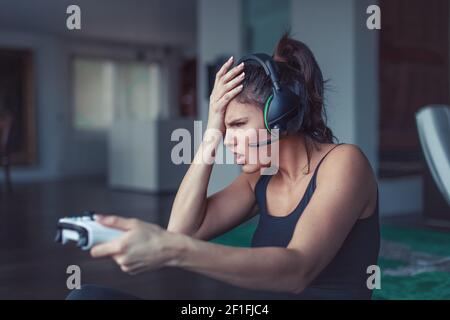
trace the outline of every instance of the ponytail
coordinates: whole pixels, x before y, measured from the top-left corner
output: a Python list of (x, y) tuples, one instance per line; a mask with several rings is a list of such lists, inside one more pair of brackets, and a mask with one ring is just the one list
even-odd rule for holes
[(308, 109), (305, 115), (302, 130), (305, 134), (309, 135), (312, 139), (322, 143), (332, 143), (335, 138), (330, 128), (326, 125), (327, 117), (324, 105), (324, 86), (325, 82), (320, 68), (312, 52), (304, 43), (289, 37), (288, 33), (285, 33), (278, 42), (274, 51), (274, 60), (287, 63), (288, 66), (298, 71), (306, 87), (308, 98)]

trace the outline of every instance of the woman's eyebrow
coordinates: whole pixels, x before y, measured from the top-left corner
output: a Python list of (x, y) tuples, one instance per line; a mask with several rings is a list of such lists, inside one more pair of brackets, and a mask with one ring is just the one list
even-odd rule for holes
[(234, 119), (226, 123), (227, 126), (231, 126), (239, 122), (242, 122), (248, 120), (248, 117), (241, 117), (243, 118)]

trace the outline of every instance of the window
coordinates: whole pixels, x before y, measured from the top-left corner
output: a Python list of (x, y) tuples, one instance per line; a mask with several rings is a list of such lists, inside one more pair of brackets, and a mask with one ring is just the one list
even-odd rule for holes
[(73, 62), (74, 78), (74, 113), (73, 122), (75, 129), (86, 130), (107, 130), (116, 118), (150, 120), (162, 117), (161, 88), (161, 68), (158, 63), (126, 62), (103, 59), (97, 59), (75, 58)]

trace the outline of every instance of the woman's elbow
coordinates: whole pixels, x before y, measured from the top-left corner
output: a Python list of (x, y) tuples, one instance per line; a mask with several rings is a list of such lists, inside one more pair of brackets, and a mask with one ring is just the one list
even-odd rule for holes
[(299, 294), (305, 290), (310, 284), (314, 279), (314, 277), (315, 273), (311, 270), (305, 270), (301, 272), (295, 276), (295, 278), (293, 282), (292, 280), (293, 286), (293, 288), (291, 288), (290, 293), (297, 294)]
[(295, 294), (299, 294), (305, 290), (307, 286), (305, 282), (304, 281), (300, 281), (302, 282), (297, 283), (295, 287), (290, 292), (290, 293)]

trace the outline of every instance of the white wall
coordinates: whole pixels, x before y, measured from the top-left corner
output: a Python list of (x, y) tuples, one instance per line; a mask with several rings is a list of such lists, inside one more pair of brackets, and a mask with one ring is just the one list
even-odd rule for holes
[[(240, 0), (198, 0), (198, 27), (197, 31), (198, 35), (198, 95), (200, 115), (203, 122), (203, 131), (206, 127), (209, 104), (207, 97), (207, 79), (206, 66), (220, 56), (227, 54), (239, 57), (242, 51), (242, 35), (241, 14), (242, 8)], [(213, 169), (208, 191), (208, 195), (220, 190), (229, 184), (240, 174), (240, 168), (236, 165), (216, 164)]]
[(423, 182), (421, 177), (417, 176), (418, 177), (409, 177), (393, 179), (382, 179), (379, 183), (380, 211), (384, 216), (391, 215), (418, 213), (422, 213), (424, 208), (423, 199)]
[[(377, 0), (343, 0), (339, 1), (329, 0), (300, 0), (292, 2), (292, 28), (293, 36), (306, 43), (311, 49), (315, 55), (326, 79), (330, 79), (329, 86), (326, 96), (326, 101), (330, 127), (341, 142), (357, 144), (364, 151), (376, 172), (378, 171), (378, 42), (379, 31), (374, 30), (368, 30), (366, 26), (367, 15), (366, 10), (369, 5), (377, 4)], [(384, 215), (418, 212), (422, 212), (422, 183), (420, 177), (401, 179), (388, 179), (379, 181), (380, 197), (380, 212)], [(383, 12), (381, 18), (381, 24), (383, 28)]]
[(378, 69), (379, 65), (378, 52), (379, 31), (366, 29), (366, 20), (368, 16), (366, 12), (367, 7), (378, 2), (373, 0), (354, 0), (354, 4), (353, 13), (355, 17), (355, 23), (354, 27), (355, 37), (355, 45), (354, 49), (355, 55), (355, 70), (354, 77), (355, 99), (355, 126), (354, 130), (356, 144), (359, 145), (370, 160), (375, 171), (378, 172), (379, 163), (378, 154), (379, 137), (378, 132), (379, 102)]
[(354, 88), (355, 78), (355, 39), (354, 34), (355, 22), (353, 16), (353, 1), (346, 0), (342, 1), (324, 0), (313, 1), (305, 0), (292, 1), (292, 35), (308, 45), (314, 54), (322, 70), (325, 79), (329, 79), (329, 89), (326, 93), (326, 100), (329, 124), (336, 136), (343, 142), (356, 143), (356, 130), (355, 93)]
[(306, 43), (314, 53), (325, 77), (328, 81), (326, 93), (326, 103), (329, 125), (340, 141), (357, 144), (364, 150), (375, 170), (378, 168), (377, 150), (378, 140), (377, 126), (378, 116), (378, 50), (377, 46), (378, 36), (378, 31), (366, 29), (366, 15), (365, 11), (368, 5), (377, 1), (353, 0), (334, 1), (330, 0), (321, 0), (315, 1), (301, 0), (292, 2), (292, 28), (293, 36)]

